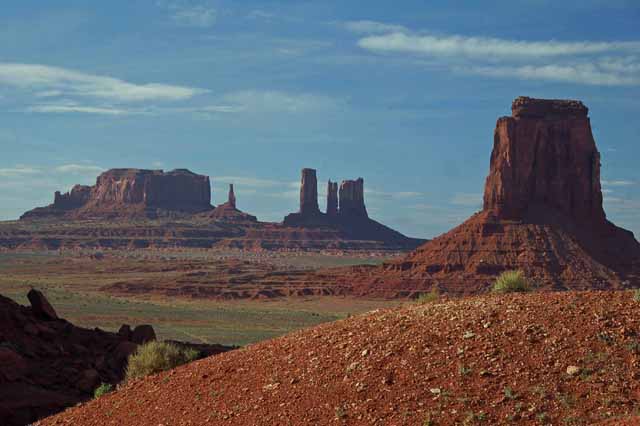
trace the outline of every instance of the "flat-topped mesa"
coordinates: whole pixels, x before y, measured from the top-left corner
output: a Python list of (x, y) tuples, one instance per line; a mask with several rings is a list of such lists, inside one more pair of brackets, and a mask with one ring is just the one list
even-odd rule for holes
[(316, 169), (304, 168), (301, 172), (300, 204), (299, 213), (304, 216), (312, 216), (320, 213), (318, 202), (317, 182)]
[(126, 169), (111, 169), (99, 175), (94, 186), (75, 185), (69, 193), (62, 194), (57, 191), (54, 196), (54, 203), (46, 207), (35, 209), (24, 214), (20, 219), (32, 219), (58, 217), (69, 218), (132, 217), (130, 216), (154, 217), (160, 214), (171, 213), (195, 213), (211, 210), (211, 191), (209, 177), (193, 173), (185, 169), (178, 169), (168, 172), (160, 170)]
[(363, 178), (359, 178), (356, 180), (343, 180), (339, 189), (339, 215), (342, 217), (368, 217), (364, 201), (364, 182)]
[(326, 213), (328, 217), (334, 217), (338, 215), (338, 186), (337, 182), (333, 182), (329, 179), (327, 190), (327, 206)]
[(126, 169), (112, 169), (100, 175), (95, 186), (92, 191), (91, 203), (98, 205), (123, 204), (143, 204), (149, 207), (154, 207), (190, 211), (205, 210), (211, 207), (211, 191), (209, 177), (193, 173), (186, 169), (178, 169), (168, 172), (160, 170)]
[(233, 207), (231, 208), (236, 208), (236, 199), (234, 191), (234, 186), (233, 184), (229, 184), (228, 202), (227, 200), (227, 202), (229, 206)]
[(539, 99), (521, 96), (515, 99), (512, 104), (512, 116), (516, 118), (560, 119), (575, 118), (586, 118), (588, 114), (588, 109), (581, 101), (575, 100)]
[(494, 143), (489, 172), (486, 182), (484, 197), (484, 210), (492, 213), (499, 219), (522, 219), (536, 215), (560, 213), (567, 218), (579, 223), (596, 224), (605, 222), (605, 215), (602, 205), (602, 193), (600, 183), (600, 155), (596, 147), (587, 115), (588, 109), (579, 101), (544, 100), (520, 97), (513, 102), (513, 116), (499, 118), (494, 135)]

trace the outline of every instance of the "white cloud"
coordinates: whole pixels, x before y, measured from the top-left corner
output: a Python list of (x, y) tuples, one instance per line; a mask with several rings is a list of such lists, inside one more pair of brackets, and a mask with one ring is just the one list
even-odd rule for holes
[(471, 73), (494, 77), (507, 77), (531, 80), (540, 80), (608, 86), (635, 85), (640, 85), (640, 77), (636, 76), (623, 75), (609, 72), (601, 69), (596, 64), (588, 64), (565, 65), (553, 65), (533, 66), (533, 65), (509, 67), (495, 66), (475, 66), (467, 68), (456, 68), (460, 71), (466, 71)]
[(172, 11), (171, 19), (179, 25), (194, 27), (207, 28), (213, 26), (216, 22), (218, 16), (216, 9), (203, 6), (195, 6), (191, 7), (178, 7), (173, 10)]
[[(440, 63), (454, 71), (497, 78), (514, 78), (524, 80), (535, 80), (606, 86), (621, 86), (640, 85), (640, 41), (534, 41), (507, 39), (491, 37), (456, 35), (428, 35), (407, 31), (394, 31), (390, 27), (386, 32), (384, 26), (377, 27), (371, 23), (372, 33), (378, 28), (380, 33), (360, 38), (357, 43), (362, 49), (379, 53), (393, 53), (432, 58), (430, 64)], [(363, 34), (367, 26), (363, 24)]]
[(409, 30), (401, 25), (388, 24), (369, 20), (360, 20), (356, 21), (351, 21), (343, 22), (342, 26), (349, 31), (358, 34), (368, 34), (391, 33), (399, 33), (407, 31)]
[(137, 114), (134, 110), (118, 108), (99, 107), (76, 105), (43, 104), (28, 107), (24, 111), (39, 113), (82, 113), (106, 115), (126, 115)]
[(13, 177), (18, 176), (31, 175), (40, 173), (39, 169), (27, 166), (18, 166), (11, 168), (0, 168), (0, 176), (5, 177)]
[(480, 193), (455, 193), (450, 202), (452, 204), (462, 206), (481, 206), (483, 202), (483, 195)]
[(636, 183), (635, 182), (628, 180), (601, 180), (602, 187), (603, 186), (628, 186), (633, 185)]
[(90, 74), (63, 68), (37, 64), (0, 63), (0, 85), (10, 86), (28, 90), (36, 90), (38, 95), (48, 97), (60, 95), (78, 97), (89, 97), (121, 102), (156, 101), (173, 101), (189, 99), (199, 94), (206, 93), (204, 89), (155, 83), (135, 84), (111, 77)]
[(85, 164), (66, 164), (56, 167), (54, 170), (59, 173), (78, 174), (98, 174), (105, 170), (104, 168), (95, 165)]
[(253, 112), (278, 112), (301, 113), (320, 110), (333, 109), (341, 105), (343, 102), (328, 96), (304, 93), (290, 93), (278, 91), (269, 91), (248, 90), (231, 93), (223, 96), (222, 101), (229, 103), (244, 111)]
[(389, 34), (370, 36), (361, 39), (358, 43), (360, 47), (370, 50), (382, 52), (397, 52), (430, 55), (460, 56), (485, 58), (489, 57), (520, 58), (526, 57), (537, 58), (548, 56), (569, 56), (620, 51), (635, 52), (640, 52), (640, 42), (636, 41), (622, 42), (594, 42), (586, 41), (580, 42), (538, 41), (525, 41), (483, 37), (470, 37), (458, 35), (443, 36), (423, 35), (414, 35), (397, 32)]

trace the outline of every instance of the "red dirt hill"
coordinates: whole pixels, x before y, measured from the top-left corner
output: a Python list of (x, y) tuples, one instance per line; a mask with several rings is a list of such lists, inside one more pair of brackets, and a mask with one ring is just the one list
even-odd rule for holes
[(586, 107), (578, 101), (544, 100), (521, 97), (512, 102), (512, 117), (502, 117), (497, 121), (489, 174), (486, 180), (483, 211), (473, 216), (461, 225), (422, 246), (402, 260), (376, 269), (368, 269), (347, 278), (361, 294), (394, 295), (400, 293), (409, 294), (434, 288), (456, 294), (478, 293), (486, 290), (498, 274), (506, 270), (521, 269), (540, 287), (548, 289), (613, 289), (640, 285), (640, 246), (631, 232), (617, 227), (607, 220), (602, 205), (602, 193), (600, 185), (600, 157), (592, 133)]
[(560, 292), (476, 297), (373, 312), (334, 323), (322, 325), (214, 357), (132, 383), (111, 394), (37, 423), (41, 425), (125, 426), (190, 425), (401, 425), (512, 424), (525, 425), (588, 424), (631, 415), (640, 402), (640, 311), (630, 292)]

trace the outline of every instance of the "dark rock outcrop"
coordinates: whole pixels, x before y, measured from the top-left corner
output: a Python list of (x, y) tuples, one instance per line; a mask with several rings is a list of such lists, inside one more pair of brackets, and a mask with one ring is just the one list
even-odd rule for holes
[(317, 181), (316, 170), (314, 169), (306, 168), (301, 171), (300, 205), (299, 213), (303, 216), (312, 217), (320, 213), (318, 202)]
[(130, 340), (137, 344), (143, 344), (152, 341), (156, 341), (156, 335), (154, 330), (152, 326), (147, 324), (136, 326), (132, 333)]
[(368, 216), (364, 201), (364, 182), (363, 178), (359, 178), (356, 180), (346, 180), (342, 181), (339, 191), (339, 215), (345, 218), (368, 218)]
[(37, 219), (55, 217), (61, 217), (73, 219), (97, 218), (134, 217), (154, 218), (160, 216), (169, 216), (177, 214), (191, 214), (211, 210), (211, 193), (209, 177), (195, 174), (185, 169), (177, 169), (170, 172), (159, 170), (125, 169), (113, 169), (103, 173), (97, 178), (96, 185), (91, 187), (77, 185), (67, 194), (55, 193), (54, 203), (48, 207), (38, 208), (24, 214), (20, 219)]
[(337, 182), (333, 182), (329, 179), (327, 190), (327, 205), (326, 214), (330, 217), (334, 217), (338, 215), (338, 207), (339, 203), (338, 196), (338, 186)]
[(487, 291), (498, 274), (506, 270), (521, 269), (536, 286), (546, 289), (614, 289), (640, 285), (640, 245), (631, 232), (618, 228), (606, 219), (602, 204), (602, 192), (600, 186), (600, 158), (592, 133), (586, 107), (579, 101), (544, 100), (521, 97), (512, 102), (512, 117), (503, 117), (497, 121), (489, 174), (486, 181), (483, 210), (449, 232), (427, 243), (402, 260), (368, 271), (359, 278), (349, 277), (349, 281), (356, 282), (361, 293), (401, 294), (412, 295), (435, 288), (443, 292), (463, 294)]
[[(95, 329), (91, 330), (78, 327), (62, 319), (45, 318), (38, 306), (47, 299), (39, 292), (29, 294), (29, 299), (40, 300), (31, 307), (22, 306), (0, 295), (0, 424), (4, 426), (23, 426), (91, 398), (94, 390), (101, 383), (117, 384), (123, 379), (128, 358), (139, 346), (126, 335), (130, 327), (121, 327), (122, 333), (117, 334)], [(179, 343), (201, 351), (203, 356), (216, 354), (232, 349), (218, 345), (195, 345)], [(154, 329), (137, 327), (144, 341)]]
[(43, 319), (48, 320), (54, 320), (58, 319), (57, 314), (54, 309), (46, 298), (39, 290), (31, 289), (27, 295), (28, 299), (31, 304), (34, 314)]

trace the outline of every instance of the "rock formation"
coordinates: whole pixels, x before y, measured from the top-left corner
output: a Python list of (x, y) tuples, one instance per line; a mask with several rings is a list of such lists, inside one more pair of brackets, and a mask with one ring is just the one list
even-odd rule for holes
[(317, 184), (316, 171), (312, 169), (302, 169), (300, 209), (297, 213), (291, 213), (284, 218), (283, 225), (290, 227), (332, 229), (338, 231), (341, 240), (381, 241), (386, 245), (408, 249), (417, 247), (423, 240), (410, 238), (369, 218), (366, 210), (364, 198), (364, 181), (361, 177), (356, 180), (343, 180), (338, 190), (338, 184), (329, 180), (327, 190), (327, 213), (319, 212), (317, 200)]
[(308, 216), (310, 217), (315, 216), (320, 212), (318, 204), (317, 179), (316, 170), (307, 168), (306, 168), (301, 171), (300, 203), (300, 208), (299, 213), (303, 216)]
[[(149, 326), (136, 327), (133, 333), (129, 326), (122, 326), (123, 333), (116, 334), (97, 329), (86, 329), (78, 327), (62, 319), (54, 318), (55, 312), (43, 294), (33, 289), (28, 295), (33, 307), (24, 307), (0, 295), (0, 423), (4, 426), (23, 426), (92, 397), (94, 389), (102, 383), (116, 384), (123, 379), (128, 357), (137, 349), (137, 343), (155, 339), (153, 328)], [(200, 345), (189, 345), (207, 355), (226, 351), (232, 349), (214, 344), (204, 348)]]
[(112, 169), (100, 175), (93, 187), (77, 185), (67, 194), (56, 192), (53, 204), (47, 207), (35, 209), (24, 214), (20, 219), (36, 219), (54, 217), (81, 218), (145, 217), (154, 218), (159, 216), (177, 214), (192, 214), (212, 209), (211, 203), (211, 193), (209, 177), (195, 174), (185, 169), (177, 169), (166, 173), (161, 170), (121, 169)]
[(368, 216), (364, 201), (364, 182), (363, 178), (359, 178), (356, 180), (346, 180), (342, 181), (339, 191), (339, 214), (343, 217), (347, 218), (358, 217), (368, 218)]
[(338, 214), (338, 186), (337, 182), (333, 182), (329, 179), (327, 190), (327, 207), (326, 212), (327, 216), (332, 217), (336, 217)]
[(521, 97), (512, 102), (512, 117), (503, 117), (497, 121), (489, 174), (486, 181), (483, 210), (453, 230), (427, 243), (401, 261), (390, 263), (360, 276), (359, 284), (361, 293), (415, 294), (434, 288), (447, 292), (463, 294), (486, 291), (501, 271), (520, 269), (539, 287), (550, 289), (595, 289), (623, 288), (640, 284), (640, 245), (630, 232), (617, 227), (607, 220), (602, 205), (602, 192), (600, 186), (600, 157), (591, 131), (587, 108), (579, 101), (544, 100)]
[(228, 199), (226, 203), (220, 205), (213, 210), (199, 215), (201, 217), (218, 221), (234, 223), (246, 223), (257, 222), (257, 218), (254, 216), (239, 210), (236, 206), (236, 198), (233, 184), (229, 185)]
[(300, 203), (298, 213), (292, 213), (286, 216), (283, 223), (288, 226), (327, 226), (329, 222), (326, 214), (320, 212), (318, 202), (317, 178), (315, 169), (305, 168), (301, 170)]
[(234, 208), (236, 208), (236, 199), (234, 191), (234, 187), (233, 184), (230, 184), (229, 186), (228, 201), (227, 200), (228, 205)]

